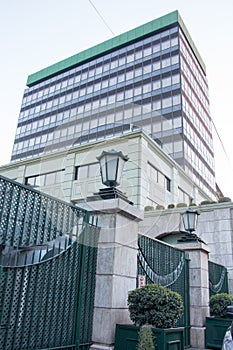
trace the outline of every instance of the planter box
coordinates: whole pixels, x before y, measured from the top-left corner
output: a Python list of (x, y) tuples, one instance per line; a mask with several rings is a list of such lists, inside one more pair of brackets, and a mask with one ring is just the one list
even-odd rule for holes
[(231, 324), (233, 320), (233, 319), (224, 318), (210, 317), (206, 317), (206, 324), (205, 343), (205, 347), (208, 349), (221, 349), (222, 347), (222, 343), (226, 332), (228, 328)]
[[(152, 328), (153, 334), (155, 341), (155, 350), (184, 350), (184, 330), (183, 326), (178, 328), (172, 328), (166, 329)], [(116, 324), (115, 346), (114, 350), (136, 350), (139, 338), (139, 333), (140, 327), (132, 325), (124, 325)]]

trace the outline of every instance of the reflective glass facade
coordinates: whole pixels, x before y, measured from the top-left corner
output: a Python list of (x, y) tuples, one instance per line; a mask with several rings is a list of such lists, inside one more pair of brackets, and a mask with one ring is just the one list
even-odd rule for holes
[(208, 88), (205, 71), (181, 27), (177, 22), (129, 42), (99, 55), (91, 57), (65, 70), (37, 81), (27, 87), (24, 93), (12, 155), (12, 161), (19, 160), (44, 154), (44, 153), (71, 147), (76, 145), (109, 138), (141, 128), (156, 141), (164, 151), (177, 161), (195, 181), (209, 194), (215, 192), (213, 148), (212, 144), (211, 121), (209, 111)]

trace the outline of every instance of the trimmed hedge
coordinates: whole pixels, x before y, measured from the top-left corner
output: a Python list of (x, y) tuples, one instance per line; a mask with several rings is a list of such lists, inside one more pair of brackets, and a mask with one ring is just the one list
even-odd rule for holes
[(227, 310), (227, 306), (233, 305), (233, 296), (227, 293), (217, 293), (219, 294), (212, 295), (210, 298), (209, 307), (210, 305), (210, 315), (213, 316), (218, 317), (222, 317), (226, 316)]
[(130, 315), (131, 320), (137, 325), (141, 326), (147, 324), (149, 324), (156, 328), (173, 328), (183, 313), (183, 301), (181, 295), (176, 292), (174, 292), (167, 288), (160, 285), (154, 284), (149, 284), (139, 288), (137, 288), (129, 293), (128, 298), (128, 304)]

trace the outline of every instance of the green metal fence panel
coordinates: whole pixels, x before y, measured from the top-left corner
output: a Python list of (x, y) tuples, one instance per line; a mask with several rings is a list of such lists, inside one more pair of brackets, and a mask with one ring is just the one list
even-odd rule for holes
[(89, 349), (91, 343), (94, 302), (96, 260), (99, 229), (96, 221), (85, 211), (0, 176), (0, 318), (0, 350), (37, 349)]
[(189, 289), (189, 261), (187, 253), (155, 239), (140, 235), (138, 243), (139, 248), (138, 251), (138, 276), (145, 276), (146, 284), (153, 283), (159, 284), (167, 287), (174, 291), (178, 292), (182, 297), (184, 304), (184, 313), (178, 322), (177, 326), (185, 327), (185, 344), (186, 346), (190, 345), (190, 312)]
[(228, 284), (228, 275), (227, 268), (222, 265), (210, 261), (208, 262), (209, 274), (209, 290), (210, 296), (219, 293), (229, 293)]

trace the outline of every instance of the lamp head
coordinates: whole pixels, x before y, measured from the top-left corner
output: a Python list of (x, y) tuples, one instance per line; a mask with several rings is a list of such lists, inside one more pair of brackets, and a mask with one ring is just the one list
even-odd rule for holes
[(196, 231), (197, 223), (197, 219), (199, 214), (198, 211), (191, 209), (193, 208), (188, 208), (185, 213), (182, 214), (182, 217), (185, 230), (191, 233), (191, 232)]
[(125, 162), (128, 161), (129, 158), (120, 151), (116, 151), (114, 149), (107, 151), (103, 151), (101, 155), (96, 158), (99, 160), (102, 183), (107, 186), (110, 187), (115, 187), (119, 185), (120, 184), (120, 180)]

